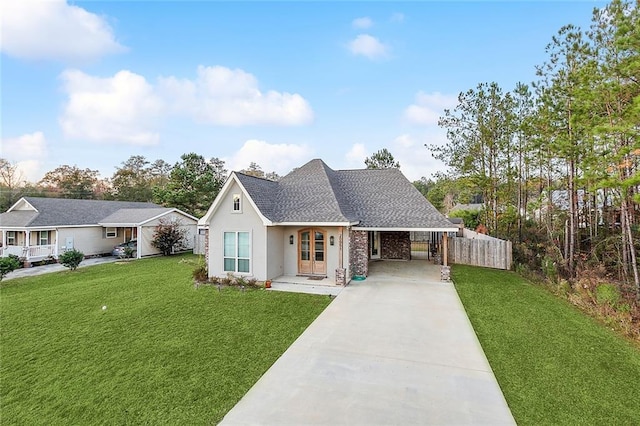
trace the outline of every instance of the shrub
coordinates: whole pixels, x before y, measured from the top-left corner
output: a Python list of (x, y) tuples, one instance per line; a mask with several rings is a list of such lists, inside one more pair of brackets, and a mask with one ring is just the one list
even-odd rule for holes
[(612, 307), (616, 307), (620, 301), (621, 297), (620, 293), (618, 289), (614, 284), (603, 283), (596, 286), (596, 299), (598, 304), (602, 305), (607, 304)]
[(131, 247), (128, 246), (124, 248), (124, 258), (129, 259), (133, 258), (133, 254), (135, 253), (135, 249), (134, 249)]
[(208, 273), (206, 265), (202, 264), (198, 265), (192, 274), (194, 279), (198, 282), (206, 282), (208, 279)]
[(20, 263), (15, 257), (9, 256), (0, 258), (0, 281), (9, 273), (16, 269), (20, 267)]
[(186, 229), (182, 228), (181, 222), (177, 219), (171, 219), (167, 220), (163, 218), (159, 220), (159, 224), (156, 226), (154, 236), (152, 241), (152, 245), (160, 250), (163, 255), (167, 256), (173, 254), (175, 250), (180, 250), (185, 246), (186, 234)]
[(68, 268), (72, 271), (76, 269), (83, 260), (84, 258), (84, 254), (76, 249), (66, 251), (66, 252), (59, 257), (59, 262), (63, 265)]

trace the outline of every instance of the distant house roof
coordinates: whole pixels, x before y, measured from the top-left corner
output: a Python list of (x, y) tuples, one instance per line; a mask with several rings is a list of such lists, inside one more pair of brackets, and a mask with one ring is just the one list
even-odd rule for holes
[(480, 203), (472, 203), (470, 204), (457, 204), (450, 210), (453, 211), (479, 211), (483, 209), (484, 208), (484, 204)]
[[(311, 223), (339, 223), (352, 225), (360, 228), (387, 229), (457, 229), (450, 221), (435, 209), (398, 169), (380, 169), (334, 170), (327, 166), (322, 160), (314, 159), (275, 182), (235, 172), (230, 179), (235, 177), (251, 198), (261, 214), (274, 224)], [(215, 203), (200, 223), (206, 222), (215, 208)]]
[[(113, 201), (30, 197), (24, 197), (6, 212), (0, 215), (0, 227), (40, 227), (63, 226), (76, 226), (97, 225), (105, 218), (124, 209), (135, 209), (131, 211), (139, 211), (143, 209), (164, 209), (163, 207), (153, 203), (139, 202)], [(36, 210), (22, 210), (14, 209), (23, 199)]]

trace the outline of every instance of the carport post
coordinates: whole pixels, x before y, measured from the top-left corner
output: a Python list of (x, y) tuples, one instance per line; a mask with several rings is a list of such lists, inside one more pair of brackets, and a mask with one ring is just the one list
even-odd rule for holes
[(448, 233), (444, 231), (443, 236), (443, 252), (442, 254), (443, 266), (448, 266)]

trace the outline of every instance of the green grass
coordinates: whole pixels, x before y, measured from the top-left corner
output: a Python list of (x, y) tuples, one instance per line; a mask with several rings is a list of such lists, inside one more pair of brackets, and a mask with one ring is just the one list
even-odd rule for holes
[(640, 349), (567, 303), (542, 288), (532, 285), (513, 273), (458, 265), (454, 265), (452, 275), (457, 290), (518, 425), (640, 425)]
[(0, 289), (0, 404), (0, 424), (61, 424), (216, 424), (329, 303), (329, 297), (231, 288), (220, 292), (214, 287), (194, 288), (191, 273), (195, 267), (191, 255), (109, 264), (41, 276), (4, 281)]

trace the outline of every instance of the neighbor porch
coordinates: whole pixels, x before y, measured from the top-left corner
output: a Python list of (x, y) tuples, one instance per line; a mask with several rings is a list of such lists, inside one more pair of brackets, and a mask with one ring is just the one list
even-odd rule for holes
[(0, 257), (6, 257), (10, 255), (15, 255), (22, 261), (31, 263), (45, 260), (51, 258), (57, 259), (59, 253), (57, 244), (58, 238), (58, 231), (54, 229), (34, 230), (2, 230), (2, 243), (0, 247)]

